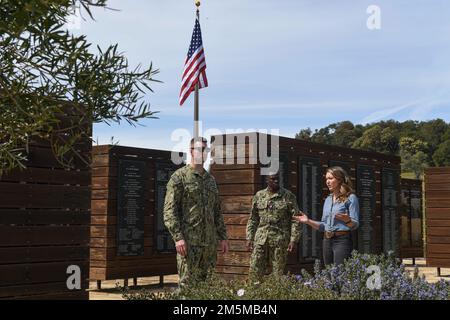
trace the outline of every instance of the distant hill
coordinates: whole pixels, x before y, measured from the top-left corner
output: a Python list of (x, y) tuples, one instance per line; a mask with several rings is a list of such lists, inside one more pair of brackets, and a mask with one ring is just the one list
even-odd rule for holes
[(301, 130), (294, 138), (298, 139), (366, 150), (401, 156), (402, 160), (402, 173), (407, 174), (409, 173), (418, 178), (422, 176), (424, 168), (428, 167), (443, 166), (450, 166), (450, 124), (441, 119), (426, 121), (411, 121), (400, 122), (392, 120), (378, 122), (364, 125), (356, 124), (356, 125), (349, 121), (337, 122), (320, 129), (316, 129), (314, 132), (309, 128)]

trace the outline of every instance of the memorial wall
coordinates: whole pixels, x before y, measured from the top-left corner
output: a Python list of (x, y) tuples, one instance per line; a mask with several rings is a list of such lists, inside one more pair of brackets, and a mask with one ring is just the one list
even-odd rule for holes
[(422, 180), (408, 179), (401, 179), (401, 192), (400, 215), (401, 220), (400, 223), (401, 228), (400, 232), (401, 244), (401, 252), (400, 254), (402, 258), (413, 258), (424, 257), (424, 245), (423, 228), (424, 226), (422, 190)]
[(144, 236), (145, 184), (146, 174), (145, 165), (145, 161), (129, 160), (119, 159), (118, 173), (117, 220), (117, 256), (138, 256), (143, 255), (144, 249)]
[[(303, 157), (299, 157), (298, 162), (299, 191), (297, 200), (299, 201), (299, 208), (309, 216), (312, 220), (320, 221), (322, 216), (322, 196), (323, 174), (321, 165), (318, 158)], [(303, 224), (302, 236), (300, 240), (300, 246), (301, 250), (298, 250), (299, 261), (313, 261), (322, 256), (321, 245), (321, 233)]]
[[(267, 142), (268, 151), (273, 140), (279, 148), (280, 170), (282, 185), (296, 195), (300, 209), (305, 212), (313, 219), (320, 220), (322, 216), (323, 202), (329, 193), (325, 183), (325, 169), (331, 166), (341, 166), (349, 173), (360, 201), (360, 228), (353, 233), (354, 248), (363, 253), (379, 253), (391, 251), (399, 255), (399, 237), (400, 165), (400, 158), (378, 153), (309, 142), (290, 138), (273, 136), (256, 133), (236, 134), (234, 140), (224, 135), (213, 137), (221, 143), (214, 143), (213, 159), (220, 163), (211, 165), (211, 170), (217, 181), (219, 190), (227, 190), (226, 195), (221, 192), (222, 206), (231, 242), (231, 252), (227, 255), (219, 256), (217, 270), (223, 277), (228, 279), (245, 277), (248, 271), (250, 253), (244, 246), (246, 225), (253, 195), (259, 190), (265, 187), (264, 179), (261, 175), (261, 168), (269, 166), (261, 161), (263, 157), (261, 146)], [(312, 269), (315, 260), (322, 257), (322, 234), (304, 226), (303, 233), (295, 251), (288, 256), (288, 271), (298, 273), (302, 268)], [(223, 146), (227, 139), (235, 142), (234, 146)], [(225, 164), (230, 161), (230, 157), (235, 160), (234, 164)], [(227, 193), (231, 185), (234, 193)]]
[(160, 162), (156, 164), (156, 171), (155, 188), (156, 196), (155, 200), (156, 216), (157, 217), (154, 230), (156, 242), (156, 251), (162, 253), (175, 253), (175, 244), (170, 234), (164, 224), (163, 214), (165, 194), (166, 194), (166, 187), (169, 180), (171, 176), (175, 171), (178, 168), (172, 164), (168, 162)]
[(376, 192), (376, 188), (375, 171), (373, 166), (361, 165), (357, 165), (357, 171), (356, 188), (360, 206), (360, 223), (358, 231), (357, 244), (358, 242), (357, 250), (362, 253), (375, 253), (375, 248), (373, 240), (374, 238), (374, 223), (376, 204), (376, 200), (375, 196)]
[[(170, 161), (171, 153), (166, 151), (112, 146), (96, 146), (94, 150), (91, 244), (91, 280), (123, 279), (176, 273), (175, 245), (163, 223), (163, 208), (166, 186), (171, 175), (178, 167)], [(379, 253), (391, 251), (398, 256), (400, 249), (400, 159), (393, 156), (308, 142), (279, 136), (280, 184), (296, 195), (300, 209), (308, 214), (313, 220), (321, 220), (323, 203), (329, 193), (325, 183), (325, 170), (330, 166), (341, 166), (349, 173), (360, 202), (360, 228), (353, 233), (354, 249), (364, 253)], [(245, 245), (245, 231), (253, 195), (265, 186), (265, 177), (260, 171), (269, 164), (260, 162), (259, 145), (260, 133), (256, 142), (245, 141), (231, 146), (213, 144), (213, 163), (210, 169), (217, 182), (230, 244), (230, 252), (225, 255), (218, 254), (217, 272), (227, 279), (245, 277), (248, 272), (250, 254)], [(287, 270), (296, 274), (303, 268), (312, 270), (315, 260), (322, 257), (322, 234), (304, 226), (302, 236), (294, 252), (289, 254)], [(219, 163), (231, 155), (235, 159), (234, 164)], [(415, 197), (411, 204), (416, 208), (418, 204), (416, 194), (412, 192)], [(271, 136), (266, 136), (264, 141), (272, 142)], [(418, 211), (411, 211), (413, 215), (419, 215)]]
[(180, 167), (172, 163), (171, 159), (172, 153), (168, 151), (117, 146), (93, 146), (92, 210), (91, 237), (90, 280), (97, 280), (100, 287), (102, 280), (134, 278), (136, 283), (136, 277), (161, 276), (176, 273), (176, 264), (174, 244), (163, 222), (163, 208), (167, 182), (173, 172)]
[(399, 223), (398, 200), (400, 188), (400, 172), (398, 171), (386, 168), (382, 168), (382, 211), (383, 247), (383, 251), (386, 255), (391, 251), (395, 256), (399, 256)]

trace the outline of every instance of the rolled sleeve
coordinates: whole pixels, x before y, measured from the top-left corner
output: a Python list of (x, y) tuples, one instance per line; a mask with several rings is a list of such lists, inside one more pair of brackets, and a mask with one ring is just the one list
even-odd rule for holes
[(330, 208), (328, 201), (327, 199), (324, 204), (322, 216), (319, 226), (318, 231), (321, 232), (325, 232), (325, 230), (326, 222), (329, 216), (329, 214), (328, 212)]
[(349, 197), (349, 205), (348, 209), (349, 211), (349, 215), (351, 219), (354, 224), (351, 229), (354, 230), (358, 228), (359, 226), (359, 201), (357, 196), (353, 194)]
[(324, 222), (320, 222), (320, 224), (318, 230), (320, 232), (325, 232), (325, 224)]

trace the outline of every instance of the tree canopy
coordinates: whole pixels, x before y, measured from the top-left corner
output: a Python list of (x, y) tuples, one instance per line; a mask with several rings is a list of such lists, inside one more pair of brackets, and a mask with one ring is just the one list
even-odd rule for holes
[(331, 124), (323, 128), (314, 130), (314, 132), (309, 128), (303, 129), (296, 134), (296, 138), (309, 141), (330, 144), (345, 147), (349, 147), (388, 154), (401, 156), (402, 160), (402, 172), (414, 173), (417, 178), (421, 176), (425, 167), (444, 166), (450, 166), (450, 124), (441, 119), (426, 121), (411, 121), (399, 122), (392, 120), (379, 122), (363, 125), (355, 125), (349, 121), (345, 121)]
[(84, 35), (76, 36), (68, 31), (65, 25), (75, 6), (80, 7), (84, 16), (89, 19), (93, 19), (92, 8), (99, 7), (107, 8), (106, 0), (0, 0), (0, 174), (18, 166), (22, 166), (26, 157), (27, 146), (35, 139), (43, 139), (50, 142), (57, 158), (65, 165), (70, 166), (70, 159), (64, 156), (71, 151), (76, 156), (76, 143), (82, 139), (91, 138), (90, 123), (94, 122), (118, 123), (125, 121), (132, 125), (144, 118), (155, 118), (155, 112), (150, 111), (150, 103), (145, 100), (145, 94), (152, 90), (150, 85), (158, 71), (149, 63), (147, 67), (138, 66), (130, 68), (126, 57), (119, 52), (117, 43), (103, 49), (97, 46), (94, 50)]

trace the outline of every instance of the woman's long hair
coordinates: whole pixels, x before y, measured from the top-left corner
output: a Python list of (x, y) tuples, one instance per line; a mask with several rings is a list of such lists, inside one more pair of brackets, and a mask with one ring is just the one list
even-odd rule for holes
[(342, 167), (338, 166), (335, 166), (328, 168), (326, 172), (331, 174), (340, 182), (341, 186), (340, 185), (339, 195), (337, 199), (338, 202), (345, 202), (352, 193), (354, 193), (353, 185), (351, 180), (348, 174)]

